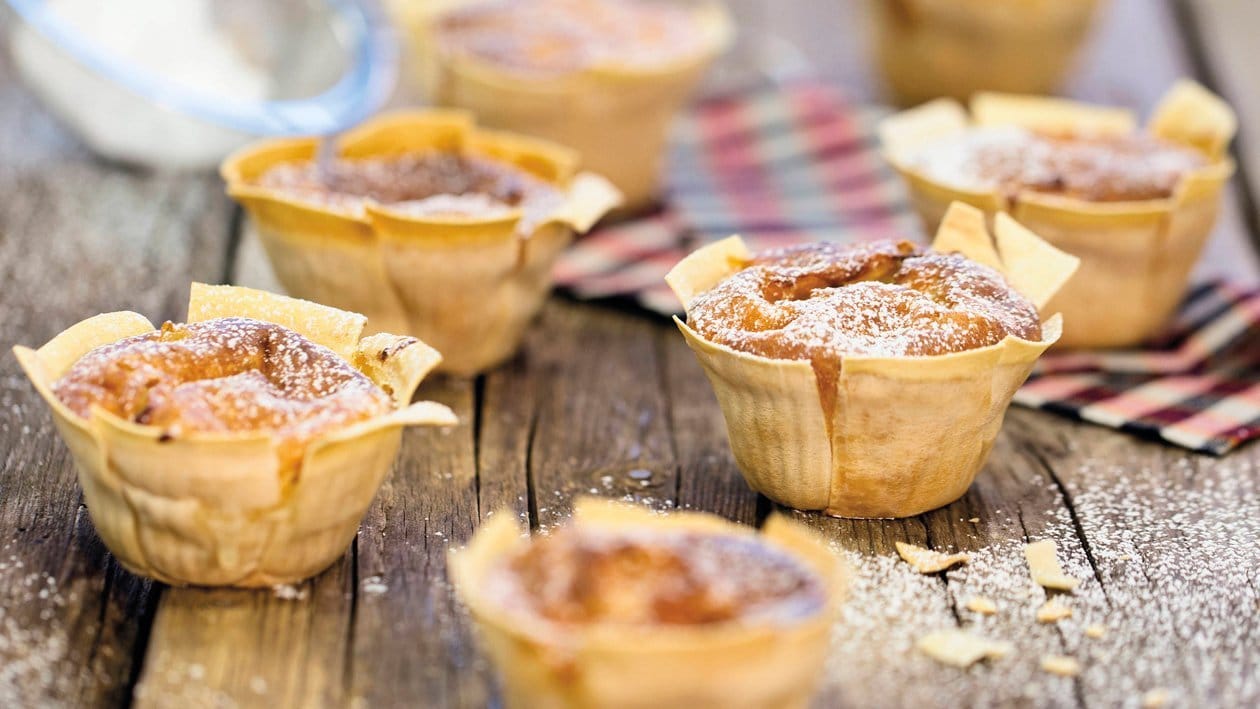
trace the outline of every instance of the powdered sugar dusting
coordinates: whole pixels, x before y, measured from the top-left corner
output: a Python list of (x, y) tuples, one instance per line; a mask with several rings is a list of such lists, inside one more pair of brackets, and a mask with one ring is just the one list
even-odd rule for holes
[(908, 242), (884, 241), (861, 245), (813, 244), (759, 254), (750, 265), (695, 298), (688, 308), (689, 323), (707, 338), (739, 350), (770, 357), (835, 363), (847, 356), (913, 356), (943, 354), (995, 344), (1010, 334), (1033, 340), (1040, 338), (1040, 320), (1032, 303), (1009, 287), (998, 272), (957, 255), (926, 252)]
[[(80, 602), (77, 593), (63, 591), (55, 577), (40, 572), (28, 571), (22, 559), (16, 555), (6, 555), (0, 562), (0, 577), (8, 582), (0, 608), (0, 706), (55, 705), (56, 699), (75, 696), (83, 686), (114, 687), (118, 680), (97, 671), (82, 647), (75, 646), (61, 620), (65, 608)], [(41, 606), (38, 623), (26, 614), (11, 613), (10, 608)]]
[(487, 195), (475, 193), (469, 194), (440, 194), (420, 199), (401, 202), (391, 205), (394, 211), (411, 216), (470, 216), (474, 215), (484, 218), (502, 217), (513, 212), (510, 206)]
[(1022, 190), (1059, 194), (1094, 201), (1114, 201), (1160, 199), (1170, 196), (1183, 175), (1206, 164), (1205, 158), (1193, 150), (1142, 134), (1127, 136), (1099, 137), (1044, 136), (1013, 125), (976, 128), (929, 145), (909, 162), (930, 180), (964, 189), (981, 191), (999, 189), (1010, 199), (1016, 199)]
[(499, 218), (519, 209), (523, 215), (517, 231), (527, 235), (563, 202), (564, 196), (555, 186), (511, 165), (472, 155), (435, 151), (428, 151), (384, 158), (334, 159), (325, 163), (309, 162), (282, 163), (272, 167), (258, 179), (258, 184), (303, 201), (363, 218), (368, 204), (387, 206), (393, 211), (412, 217), (451, 216)]
[(282, 442), (283, 461), (296, 465), (305, 443), (321, 433), (391, 410), (391, 399), (381, 388), (331, 351), (282, 326), (246, 318), (223, 318), (184, 325), (165, 323), (160, 331), (128, 338), (92, 350), (72, 366), (52, 387), (57, 397), (78, 415), (87, 417), (92, 406), (100, 406), (123, 419), (162, 428), (166, 436), (177, 437), (187, 432), (261, 431), (274, 433)]
[[(951, 527), (972, 556), (969, 564), (935, 576), (920, 576), (893, 553), (875, 554), (837, 547), (854, 569), (849, 597), (836, 628), (824, 704), (868, 702), (870, 697), (886, 697), (897, 705), (1007, 706), (1013, 704), (1051, 705), (1138, 706), (1145, 693), (1163, 689), (1177, 706), (1255, 706), (1260, 699), (1255, 639), (1260, 618), (1260, 480), (1247, 460), (1239, 466), (1215, 463), (1203, 470), (1195, 459), (1172, 461), (1172, 471), (1088, 461), (1062, 471), (1063, 485), (1047, 480), (1044, 490), (1028, 489), (1015, 509), (989, 510), (974, 534)], [(929, 631), (956, 626), (988, 638), (1015, 643), (1012, 655), (962, 671), (938, 666), (915, 651), (913, 643)], [(1084, 581), (1071, 595), (1045, 590), (1033, 583), (1022, 552), (1025, 541), (1057, 539), (1064, 571)], [(1039, 660), (1045, 655), (1069, 655), (1082, 665), (1078, 678), (1059, 677), (1042, 671)], [(1052, 625), (1036, 623), (1036, 610), (1052, 597), (1070, 605), (1074, 613)], [(993, 599), (1000, 612), (990, 616), (969, 610), (966, 604), (974, 595)], [(982, 480), (973, 495), (988, 498), (1007, 482)], [(898, 522), (853, 523), (896, 536)], [(1044, 509), (1065, 490), (1072, 496), (1071, 505)], [(1022, 528), (1027, 516), (1027, 538), (1008, 532)], [(1078, 540), (1078, 524), (1087, 541), (1083, 549)], [(860, 694), (847, 695), (848, 687), (860, 687)], [(924, 521), (932, 530), (940, 521)], [(988, 476), (1009, 474), (995, 469)]]
[[(1260, 481), (1254, 468), (1221, 463), (1204, 472), (1193, 458), (1179, 458), (1168, 472), (1086, 461), (1070, 479), (1075, 506), (1107, 590), (1107, 635), (1091, 642), (1105, 646), (1126, 663), (1124, 672), (1109, 671), (1110, 682), (1121, 682), (1133, 697), (1157, 687), (1168, 687), (1177, 702), (1195, 706), (1254, 706), (1260, 703), (1260, 657), (1255, 640), (1260, 630), (1260, 505)], [(1103, 678), (1085, 674), (1087, 684), (1102, 686)]]
[(621, 625), (696, 625), (734, 621), (757, 623), (790, 623), (816, 616), (826, 603), (822, 581), (800, 561), (758, 540), (730, 535), (628, 528), (611, 532), (568, 525), (535, 539), (520, 552), (501, 561), (485, 578), (487, 592), (506, 608), (537, 615), (556, 623), (609, 623)]

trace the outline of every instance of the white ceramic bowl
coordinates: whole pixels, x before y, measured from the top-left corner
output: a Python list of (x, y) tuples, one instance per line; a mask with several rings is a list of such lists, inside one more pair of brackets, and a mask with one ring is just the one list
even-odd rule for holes
[(214, 167), (228, 152), (258, 136), (333, 134), (366, 118), (383, 103), (394, 85), (397, 61), (394, 40), (372, 5), (352, 0), (161, 0), (10, 0), (9, 47), (20, 75), (33, 92), (98, 154), (113, 160), (152, 167), (195, 169)]

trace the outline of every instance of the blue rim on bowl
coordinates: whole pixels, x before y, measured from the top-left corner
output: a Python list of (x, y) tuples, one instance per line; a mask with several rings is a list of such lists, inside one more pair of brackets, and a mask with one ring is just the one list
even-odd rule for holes
[(81, 64), (99, 75), (156, 104), (183, 114), (245, 133), (262, 136), (327, 135), (336, 133), (362, 121), (376, 111), (388, 97), (395, 84), (398, 60), (397, 43), (375, 3), (358, 0), (324, 0), (345, 26), (351, 64), (345, 74), (327, 91), (304, 99), (263, 101), (239, 101), (213, 95), (180, 85), (132, 63), (114, 56), (61, 20), (43, 0), (7, 0), (8, 4), (34, 29)]

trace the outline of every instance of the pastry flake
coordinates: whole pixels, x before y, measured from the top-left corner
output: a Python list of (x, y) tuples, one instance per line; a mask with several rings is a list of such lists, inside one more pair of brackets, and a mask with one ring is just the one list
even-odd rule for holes
[[(710, 515), (687, 512), (660, 514), (642, 508), (586, 499), (577, 501), (573, 521), (545, 539), (531, 538), (506, 514), (485, 522), (465, 549), (451, 552), (449, 566), (460, 597), (473, 613), (485, 648), (503, 677), (509, 703), (533, 706), (601, 707), (698, 705), (707, 706), (805, 704), (820, 680), (833, 614), (843, 593), (844, 579), (840, 561), (815, 534), (782, 516), (772, 516), (761, 532)], [(671, 571), (667, 586), (653, 582), (659, 572), (680, 566), (691, 569), (684, 581)], [(776, 564), (780, 572), (768, 575), (755, 571), (764, 563)], [(623, 552), (634, 556), (635, 563), (622, 563)]]
[(99, 315), (71, 327), (37, 350), (16, 346), (15, 355), (52, 412), (55, 424), (73, 455), (93, 522), (106, 545), (130, 571), (169, 583), (258, 587), (296, 582), (318, 572), (340, 556), (357, 531), (359, 521), (392, 463), (404, 425), (452, 425), (457, 421), (449, 408), (430, 402), (409, 403), (417, 383), (436, 363), (438, 354), (414, 338), (384, 335), (358, 340), (363, 318), (313, 304), (249, 289), (198, 285), (193, 288), (192, 321), (196, 323), (227, 315), (296, 327), (333, 357), (357, 340), (347, 364), (364, 357), (381, 363), (377, 371), (359, 371), (388, 394), (387, 411), (341, 426), (321, 429), (290, 456), (276, 435), (258, 431), (223, 432), (188, 430), (173, 433), (164, 427), (133, 422), (95, 405), (86, 416), (76, 413), (53, 392), (60, 377), (96, 348), (155, 332), (153, 325), (134, 312)]
[[(635, 61), (635, 56), (623, 56), (614, 48), (607, 48), (591, 61), (578, 60), (567, 67), (553, 67), (548, 71), (522, 71), (509, 57), (541, 30), (542, 18), (559, 16), (570, 29), (585, 27), (599, 39), (600, 31), (590, 17), (600, 5), (551, 0), (503, 3), (474, 0), (444, 0), (440, 2), (395, 2), (395, 13), (413, 40), (414, 58), (421, 87), (433, 103), (473, 111), (485, 125), (540, 136), (579, 151), (585, 168), (609, 178), (625, 197), (623, 208), (635, 212), (648, 206), (658, 197), (669, 126), (711, 64), (733, 40), (734, 29), (723, 3), (709, 0), (687, 4), (685, 19), (671, 18), (669, 31), (678, 33), (680, 24), (689, 26), (694, 36), (688, 52), (672, 47), (667, 61)], [(495, 58), (464, 41), (450, 41), (444, 25), (486, 11), (532, 17), (529, 23), (517, 20), (495, 36), (483, 37), (477, 44), (491, 44), (507, 36)], [(573, 45), (560, 37), (544, 45), (547, 59), (572, 55)], [(621, 34), (644, 23), (623, 20), (607, 31)]]
[(966, 602), (966, 607), (972, 611), (984, 615), (995, 615), (998, 611), (997, 605), (991, 598), (980, 596), (973, 596)]
[(1237, 118), (1232, 108), (1220, 98), (1195, 81), (1184, 79), (1175, 82), (1155, 109), (1147, 128), (1153, 134), (1178, 143), (1194, 146), (1210, 157), (1220, 159), (1227, 149), (1228, 144), (1237, 131)]
[[(935, 230), (956, 200), (981, 208), (990, 220), (1003, 211), (1051, 245), (1080, 259), (1079, 270), (1045, 306), (1045, 312), (1062, 312), (1066, 324), (1061, 347), (1114, 347), (1135, 345), (1159, 331), (1180, 302), (1193, 266), (1215, 222), (1223, 189), (1236, 168), (1226, 149), (1238, 122), (1228, 104), (1188, 79), (1174, 84), (1141, 131), (1126, 111), (1045, 98), (988, 93), (975, 97), (969, 122), (959, 123), (957, 115), (967, 116), (960, 105), (945, 99), (886, 118), (880, 129), (885, 155), (907, 184), (913, 206), (929, 230)], [(997, 182), (987, 186), (968, 179), (949, 179), (917, 162), (930, 149), (940, 148), (956, 158), (960, 153), (949, 145), (986, 132), (1007, 131), (1050, 139), (1157, 143), (1185, 154), (1165, 191), (1163, 172), (1138, 161), (1130, 178), (1148, 177), (1150, 184), (1128, 196), (1089, 198), (1023, 186), (1013, 195)], [(1117, 171), (1124, 160), (1103, 162)], [(1159, 160), (1161, 170), (1171, 161)]]
[(1042, 657), (1040, 664), (1043, 671), (1063, 677), (1074, 677), (1080, 674), (1082, 667), (1077, 659), (1067, 656), (1053, 654), (1049, 654)]
[[(1010, 335), (986, 346), (922, 357), (872, 353), (845, 357), (832, 382), (829, 373), (818, 374), (808, 359), (782, 359), (741, 351), (699, 332), (690, 322), (698, 298), (748, 266), (751, 256), (741, 242), (729, 239), (702, 248), (680, 262), (666, 277), (688, 312), (689, 320), (675, 322), (703, 367), (722, 408), (735, 458), (750, 487), (779, 502), (798, 509), (821, 510), (836, 516), (873, 518), (910, 516), (947, 504), (962, 495), (983, 463), (1009, 401), (1041, 353), (1058, 339), (1062, 324), (1058, 315), (1041, 320), (1039, 337), (1029, 340)], [(990, 237), (979, 209), (958, 203), (952, 210), (938, 243), (982, 263), (993, 263), (1010, 283), (1021, 277), (1014, 272), (1035, 269), (1043, 276), (1023, 276), (1025, 282), (1050, 284), (1063, 280), (1074, 264), (1071, 257), (1036, 260), (1020, 257), (1008, 266)], [(887, 407), (887, 401), (908, 399), (918, 402), (915, 407)]]
[(1048, 539), (1025, 545), (1024, 550), (1031, 576), (1034, 582), (1045, 588), (1057, 590), (1070, 591), (1074, 590), (1080, 583), (1079, 579), (1064, 574), (1057, 558), (1057, 547), (1054, 541)]
[(966, 668), (983, 659), (1001, 659), (1012, 652), (1013, 648), (1010, 642), (992, 640), (958, 629), (951, 629), (931, 633), (921, 638), (916, 645), (919, 650), (938, 662), (960, 668)]
[(956, 565), (968, 563), (970, 556), (964, 553), (947, 554), (898, 541), (895, 545), (898, 553), (902, 559), (911, 565), (918, 573), (927, 574), (935, 573), (946, 570)]
[(1160, 687), (1148, 690), (1142, 694), (1140, 701), (1142, 709), (1160, 709), (1168, 705), (1172, 698), (1172, 693), (1169, 689)]
[(316, 166), (317, 138), (261, 140), (226, 158), (221, 168), (229, 194), (247, 210), (279, 280), (291, 294), (368, 316), (367, 332), (396, 332), (416, 336), (443, 353), (440, 370), (469, 375), (496, 366), (515, 352), (529, 323), (551, 290), (551, 267), (567, 245), (620, 202), (620, 194), (602, 177), (578, 170), (579, 156), (569, 149), (540, 140), (477, 128), (470, 115), (460, 111), (410, 111), (383, 114), (340, 137), (335, 158), (329, 166)]
[(970, 114), (975, 125), (1017, 125), (1034, 131), (1052, 134), (1074, 133), (1078, 132), (1090, 135), (1120, 135), (1132, 132), (1137, 126), (1136, 118), (1127, 109), (1096, 106), (1059, 98), (982, 92), (971, 97)]
[(1036, 610), (1036, 619), (1040, 624), (1055, 623), (1061, 620), (1072, 616), (1072, 608), (1064, 601), (1058, 597), (1052, 597)]

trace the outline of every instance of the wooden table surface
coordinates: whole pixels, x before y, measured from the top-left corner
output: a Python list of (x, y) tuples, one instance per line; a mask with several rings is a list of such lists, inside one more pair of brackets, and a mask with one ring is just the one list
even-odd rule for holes
[[(731, 459), (719, 411), (700, 370), (674, 328), (657, 316), (554, 298), (514, 362), (479, 379), (435, 379), (420, 394), (451, 405), (463, 422), (451, 431), (412, 430), (406, 434), (397, 467), (372, 506), (350, 551), (327, 572), (297, 587), (253, 592), (165, 587), (120, 570), (93, 532), (70, 460), (46, 410), (10, 356), (0, 358), (0, 706), (300, 706), (480, 706), (498, 702), (496, 683), (447, 582), (444, 558), (492, 510), (506, 509), (537, 528), (559, 523), (577, 494), (625, 497), (658, 508), (700, 509), (756, 525), (773, 507), (745, 487)], [(1035, 411), (1012, 409), (987, 466), (964, 498), (944, 509), (898, 521), (853, 521), (798, 515), (830, 538), (855, 569), (851, 598), (839, 622), (819, 706), (1139, 705), (1148, 689), (1168, 688), (1172, 706), (1257, 706), (1260, 695), (1260, 446), (1214, 459)], [(0, 70), (0, 343), (38, 345), (72, 323), (98, 312), (131, 308), (155, 319), (183, 317), (189, 280), (267, 285), (271, 277), (215, 176), (147, 175), (96, 162), (18, 85), (6, 57)], [(1260, 5), (1242, 0), (1115, 0), (1070, 91), (1147, 110), (1175, 75), (1194, 74), (1226, 93), (1243, 114), (1242, 173), (1200, 272), (1256, 281), (1257, 205), (1244, 180), (1260, 167), (1260, 139), (1247, 119), (1260, 117), (1254, 70)], [(860, 98), (871, 96), (855, 5), (742, 2), (737, 8), (761, 28), (793, 42), (817, 70)], [(1045, 596), (1027, 578), (1020, 545), (1039, 538), (1056, 540), (1068, 571), (1085, 580), (1073, 599), (1074, 616), (1056, 625), (1038, 625), (1032, 615)], [(911, 650), (914, 640), (931, 629), (961, 625), (1015, 643), (1016, 652), (1003, 661), (962, 670), (940, 666)], [(894, 556), (895, 541), (973, 552), (973, 563), (941, 575), (919, 576)], [(1046, 652), (1076, 656), (1085, 668), (1075, 680), (1046, 674), (1037, 665)], [(982, 619), (964, 607), (974, 593), (995, 598), (1002, 613)], [(1082, 635), (1092, 622), (1110, 629), (1102, 640)]]

